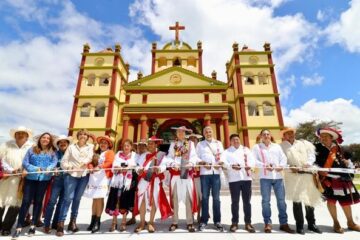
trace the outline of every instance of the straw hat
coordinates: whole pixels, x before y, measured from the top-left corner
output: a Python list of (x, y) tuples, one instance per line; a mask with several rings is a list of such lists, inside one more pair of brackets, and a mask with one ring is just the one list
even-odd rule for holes
[(31, 138), (33, 134), (31, 129), (27, 128), (23, 126), (19, 126), (19, 127), (12, 129), (10, 129), (10, 136), (13, 138), (15, 138), (15, 133), (20, 132), (25, 132), (27, 133), (29, 138)]
[(192, 133), (192, 134), (186, 136), (186, 138), (195, 137), (200, 140), (201, 138), (202, 140), (203, 136), (199, 134)]
[(71, 144), (73, 140), (71, 136), (61, 135), (57, 137), (56, 137), (54, 141), (54, 147), (57, 147), (59, 142), (63, 140), (69, 141), (67, 142), (70, 144)]
[(188, 129), (184, 126), (180, 126), (182, 127), (171, 127), (171, 129), (178, 130), (182, 130), (183, 131), (192, 133), (193, 131), (190, 129)]
[(108, 143), (110, 149), (111, 148), (113, 147), (113, 143), (111, 138), (108, 136), (100, 136), (96, 138), (96, 141), (99, 145), (101, 141), (104, 140)]
[(148, 141), (148, 142), (152, 142), (159, 143), (163, 141), (163, 139), (160, 139), (155, 136), (153, 136), (149, 138)]
[(285, 127), (284, 129), (280, 131), (280, 135), (283, 139), (285, 133), (289, 132), (293, 132), (295, 134), (296, 133), (296, 129), (294, 128), (289, 127)]
[(332, 136), (333, 140), (338, 142), (340, 144), (343, 142), (342, 135), (340, 130), (337, 130), (333, 128), (327, 127), (323, 128), (319, 128), (316, 132), (316, 134), (319, 138), (321, 133), (326, 133)]

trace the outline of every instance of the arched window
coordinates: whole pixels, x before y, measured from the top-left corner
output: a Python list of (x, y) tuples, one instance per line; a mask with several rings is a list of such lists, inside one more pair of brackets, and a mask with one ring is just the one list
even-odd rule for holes
[(187, 60), (187, 66), (197, 67), (196, 66), (196, 59), (194, 57), (190, 56)]
[(258, 105), (255, 101), (251, 101), (249, 102), (248, 103), (248, 115), (251, 116), (259, 116)]
[(259, 72), (258, 75), (259, 84), (261, 85), (265, 85), (268, 84), (268, 78), (266, 73), (264, 72)]
[(229, 122), (232, 123), (234, 122), (234, 111), (232, 107), (228, 107), (228, 112)]
[(105, 113), (105, 107), (106, 109), (105, 103), (101, 102), (98, 102), (95, 106), (95, 117), (104, 117)]
[(99, 84), (101, 86), (108, 86), (110, 81), (110, 76), (107, 74), (105, 74), (101, 76)]
[(88, 103), (84, 103), (81, 108), (80, 116), (83, 117), (90, 117), (91, 105), (91, 104), (87, 102)]
[(254, 85), (255, 83), (254, 77), (253, 73), (249, 72), (248, 72), (244, 74), (244, 79), (245, 85)]
[(95, 74), (90, 74), (87, 76), (86, 85), (89, 86), (95, 86), (95, 82), (96, 76)]
[(274, 115), (273, 107), (271, 103), (267, 101), (264, 101), (263, 104), (263, 112), (264, 116), (270, 116)]
[(167, 66), (167, 59), (164, 57), (160, 57), (158, 60), (158, 66), (159, 68), (163, 66)]
[(175, 58), (173, 62), (173, 66), (181, 66), (181, 59), (177, 57), (178, 58)]

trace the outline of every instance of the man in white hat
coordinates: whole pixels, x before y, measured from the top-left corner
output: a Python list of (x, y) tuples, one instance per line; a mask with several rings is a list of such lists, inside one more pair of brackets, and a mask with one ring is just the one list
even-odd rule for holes
[[(58, 220), (60, 212), (64, 197), (64, 179), (63, 174), (62, 172), (56, 173), (53, 179), (51, 189), (51, 193), (49, 201), (45, 207), (44, 232), (49, 235), (51, 231), (50, 228), (50, 223), (53, 215), (53, 211), (56, 203), (57, 203), (55, 214), (53, 218), (52, 225), (51, 229), (57, 229)], [(56, 138), (54, 142), (54, 146), (58, 149), (56, 153), (58, 161), (57, 168), (55, 169), (61, 170), (60, 164), (63, 156), (68, 147), (72, 142), (72, 138), (64, 135), (60, 135), (60, 136)]]
[(296, 130), (293, 128), (284, 128), (280, 134), (283, 140), (283, 141), (280, 145), (282, 149), (287, 157), (287, 163), (292, 169), (285, 172), (285, 178), (284, 176), (286, 199), (293, 201), (293, 212), (296, 223), (296, 232), (300, 234), (305, 234), (304, 227), (304, 218), (302, 206), (302, 202), (305, 205), (306, 217), (308, 225), (308, 230), (318, 233), (321, 233), (320, 229), (316, 226), (315, 220), (314, 207), (322, 201), (321, 194), (314, 184), (313, 176), (312, 172), (305, 170), (314, 165), (315, 159), (315, 148), (313, 144), (303, 139), (299, 140), (295, 139), (295, 134)]
[(205, 230), (208, 222), (209, 216), (209, 202), (210, 190), (211, 190), (213, 201), (213, 218), (215, 227), (219, 231), (223, 233), (224, 229), (221, 223), (220, 198), (220, 192), (221, 184), (220, 175), (222, 168), (223, 163), (220, 158), (220, 157), (224, 150), (221, 142), (213, 138), (213, 131), (210, 126), (206, 126), (203, 130), (203, 135), (205, 136), (205, 140), (199, 142), (196, 149), (198, 157), (198, 164), (203, 165), (200, 170), (201, 186), (202, 190), (201, 217), (201, 222), (199, 226), (199, 230), (201, 231)]
[[(0, 158), (2, 159), (3, 167), (4, 172), (8, 174), (14, 174), (22, 172), (22, 162), (25, 155), (29, 148), (31, 148), (32, 144), (29, 140), (32, 136), (32, 130), (22, 126), (17, 128), (10, 130), (10, 136), (14, 139), (4, 143), (0, 147)], [(18, 191), (19, 185), (21, 181), (21, 176), (12, 176), (0, 180), (0, 224), (3, 237), (11, 234), (11, 229), (16, 219), (19, 212), (19, 208), (21, 204), (21, 198)], [(3, 221), (3, 215), (5, 211), (5, 207), (9, 207), (6, 215)]]
[(195, 232), (195, 229), (193, 225), (193, 215), (197, 210), (196, 194), (191, 171), (196, 163), (196, 159), (197, 159), (195, 147), (193, 142), (186, 140), (185, 135), (186, 131), (192, 133), (192, 129), (188, 129), (184, 126), (175, 128), (171, 128), (176, 130), (176, 140), (170, 144), (169, 151), (165, 161), (164, 162), (169, 170), (171, 178), (170, 183), (170, 200), (174, 213), (171, 226), (169, 227), (169, 231), (175, 231), (178, 227), (178, 219), (179, 203), (184, 202), (186, 206), (186, 216), (187, 230), (190, 232)]
[(145, 158), (140, 162), (138, 164), (137, 171), (139, 178), (134, 209), (134, 214), (140, 213), (140, 224), (135, 228), (135, 232), (139, 232), (145, 228), (145, 215), (146, 211), (150, 211), (150, 222), (147, 224), (148, 232), (153, 233), (155, 230), (154, 221), (156, 210), (159, 209), (161, 215), (161, 219), (165, 220), (173, 214), (162, 185), (163, 185), (165, 166), (161, 164), (166, 154), (163, 152), (157, 150), (158, 145), (162, 142), (162, 139), (158, 139), (155, 135), (148, 140), (148, 151)]

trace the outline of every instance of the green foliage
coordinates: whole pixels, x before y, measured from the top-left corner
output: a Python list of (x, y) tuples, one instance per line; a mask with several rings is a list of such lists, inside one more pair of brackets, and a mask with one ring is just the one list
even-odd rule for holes
[(319, 122), (315, 120), (311, 121), (305, 122), (304, 123), (300, 123), (297, 128), (296, 134), (296, 138), (299, 139), (304, 139), (309, 141), (313, 143), (317, 143), (320, 141), (319, 140), (315, 133), (318, 128), (329, 127), (336, 128), (336, 129), (340, 128), (341, 122), (329, 121), (326, 122), (324, 121)]

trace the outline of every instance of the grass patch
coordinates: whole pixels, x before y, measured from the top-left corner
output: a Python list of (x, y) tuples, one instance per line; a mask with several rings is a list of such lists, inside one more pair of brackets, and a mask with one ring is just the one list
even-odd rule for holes
[(358, 188), (356, 189), (360, 191), (360, 184), (355, 184), (355, 187)]

